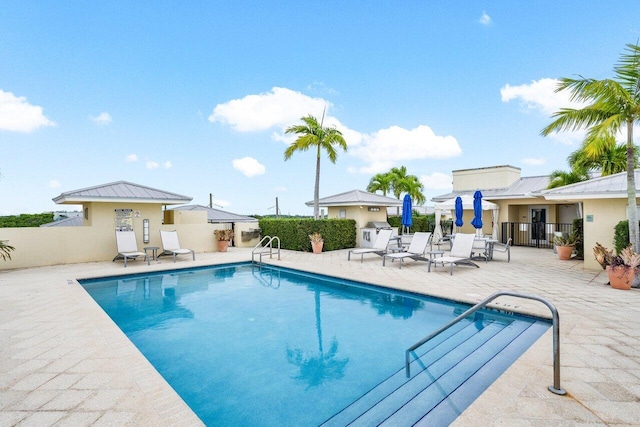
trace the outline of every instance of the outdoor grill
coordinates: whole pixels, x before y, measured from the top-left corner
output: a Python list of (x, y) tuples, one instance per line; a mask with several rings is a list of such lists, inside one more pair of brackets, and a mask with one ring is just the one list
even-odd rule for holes
[(381, 229), (390, 229), (392, 228), (390, 224), (388, 222), (384, 221), (372, 221), (368, 223), (367, 223), (365, 227), (363, 228), (371, 228), (375, 229), (377, 234)]
[(365, 227), (361, 228), (361, 247), (372, 247), (376, 237), (377, 233), (382, 229), (392, 229), (391, 225), (385, 221), (371, 221), (366, 224)]

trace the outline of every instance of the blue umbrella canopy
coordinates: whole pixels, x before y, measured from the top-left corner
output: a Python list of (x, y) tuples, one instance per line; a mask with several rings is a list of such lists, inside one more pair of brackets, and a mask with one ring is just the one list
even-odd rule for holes
[(458, 196), (455, 201), (455, 218), (456, 216), (455, 225), (460, 228), (463, 224), (463, 219), (462, 221), (463, 213), (463, 204), (462, 200), (460, 196)]
[(482, 194), (478, 189), (474, 194), (474, 199), (473, 203), (474, 209), (474, 217), (471, 223), (476, 229), (480, 229), (483, 227), (482, 216)]
[(402, 223), (403, 227), (412, 227), (412, 201), (410, 195), (406, 194), (403, 200)]

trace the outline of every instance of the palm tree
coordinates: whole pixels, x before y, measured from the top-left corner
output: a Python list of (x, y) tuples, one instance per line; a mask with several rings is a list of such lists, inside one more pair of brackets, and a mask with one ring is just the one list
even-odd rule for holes
[(387, 193), (391, 191), (392, 187), (392, 182), (393, 176), (389, 173), (379, 173), (372, 177), (367, 187), (367, 191), (373, 193), (377, 191), (382, 191), (383, 196), (387, 196)]
[[(571, 154), (567, 159), (569, 164), (573, 169), (578, 168), (583, 170), (588, 173), (590, 171), (600, 171), (602, 176), (610, 175), (626, 171), (627, 159), (626, 146), (623, 144), (617, 144), (613, 135), (609, 135), (596, 143), (585, 143), (582, 147)], [(634, 158), (634, 166), (638, 164), (638, 153), (635, 149)]]
[(614, 68), (615, 78), (598, 80), (581, 77), (577, 79), (562, 78), (555, 92), (570, 90), (572, 100), (589, 104), (581, 109), (563, 108), (552, 115), (556, 119), (540, 132), (544, 137), (554, 132), (570, 130), (588, 129), (585, 144), (595, 149), (607, 135), (615, 135), (626, 125), (627, 138), (626, 145), (627, 199), (627, 217), (629, 221), (629, 238), (636, 251), (640, 248), (640, 230), (636, 208), (635, 165), (635, 146), (633, 140), (633, 125), (640, 120), (640, 45), (628, 44), (626, 51)]
[(327, 152), (329, 159), (332, 163), (336, 162), (338, 154), (335, 145), (347, 152), (347, 144), (340, 131), (333, 127), (323, 127), (324, 113), (319, 124), (317, 119), (310, 115), (300, 119), (306, 124), (290, 126), (285, 131), (286, 134), (292, 133), (300, 136), (285, 150), (284, 157), (285, 161), (289, 159), (296, 151), (306, 151), (312, 147), (317, 147), (315, 184), (314, 191), (314, 217), (317, 221), (319, 217), (319, 190), (321, 150), (323, 149)]
[(588, 174), (583, 170), (578, 169), (574, 169), (568, 172), (560, 170), (555, 170), (551, 173), (550, 178), (550, 182), (547, 188), (550, 189), (559, 187), (580, 182), (588, 180), (589, 178)]
[(426, 198), (422, 192), (424, 187), (417, 176), (407, 174), (407, 170), (405, 166), (401, 166), (400, 168), (392, 168), (389, 173), (392, 177), (392, 182), (393, 192), (397, 199), (400, 199), (403, 193), (409, 194), (412, 198), (414, 203), (417, 205), (424, 203)]
[(393, 167), (389, 173), (391, 175), (392, 183), (392, 189), (394, 196), (398, 199), (400, 199), (401, 194), (406, 191), (406, 184), (409, 179), (407, 173), (407, 169), (404, 165), (399, 168)]
[(7, 244), (8, 240), (0, 240), (0, 258), (2, 258), (5, 262), (7, 259), (11, 260), (11, 251), (14, 251), (15, 249), (14, 247)]

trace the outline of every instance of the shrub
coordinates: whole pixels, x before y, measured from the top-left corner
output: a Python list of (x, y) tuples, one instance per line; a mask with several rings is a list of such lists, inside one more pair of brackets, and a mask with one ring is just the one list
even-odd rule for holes
[(281, 248), (292, 250), (310, 252), (311, 248), (309, 236), (319, 232), (324, 241), (324, 251), (336, 250), (356, 247), (356, 234), (355, 221), (351, 219), (326, 219), (316, 220), (308, 218), (287, 218), (283, 219), (265, 218), (259, 219), (259, 226), (263, 236), (276, 236), (280, 238)]

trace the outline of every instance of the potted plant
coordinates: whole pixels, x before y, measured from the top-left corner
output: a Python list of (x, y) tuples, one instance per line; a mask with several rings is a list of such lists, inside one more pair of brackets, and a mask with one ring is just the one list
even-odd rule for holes
[(554, 243), (560, 260), (569, 260), (571, 257), (574, 249), (576, 245), (576, 240), (574, 234), (564, 235), (566, 234), (559, 235), (561, 234), (554, 236)]
[(323, 248), (323, 239), (320, 233), (316, 232), (312, 233), (314, 234), (309, 235), (313, 252), (315, 254), (321, 253)]
[(640, 264), (640, 254), (635, 253), (630, 245), (621, 251), (619, 255), (614, 255), (613, 250), (608, 250), (597, 242), (593, 250), (596, 259), (607, 272), (609, 280), (609, 284), (614, 288), (618, 289), (629, 290), (633, 283), (637, 268)]
[(11, 260), (11, 256), (10, 252), (15, 250), (15, 248), (14, 247), (7, 244), (8, 240), (0, 240), (0, 256), (5, 262), (7, 259)]
[(223, 229), (219, 230), (214, 230), (215, 236), (218, 242), (218, 252), (227, 252), (228, 246), (230, 242), (234, 237), (234, 233), (232, 229)]

